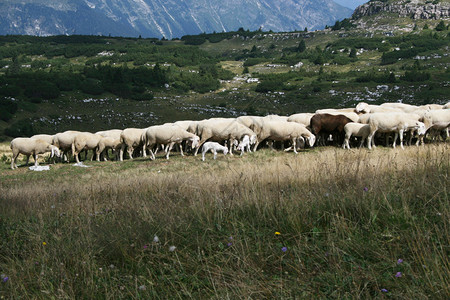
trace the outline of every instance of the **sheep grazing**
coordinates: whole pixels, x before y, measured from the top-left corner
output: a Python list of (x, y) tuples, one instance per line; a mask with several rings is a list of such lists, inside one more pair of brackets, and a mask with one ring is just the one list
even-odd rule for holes
[(276, 121), (271, 121), (265, 123), (266, 138), (273, 141), (291, 141), (292, 146), (284, 151), (289, 151), (292, 147), (295, 154), (297, 151), (297, 143), (299, 139), (306, 138), (308, 142), (311, 147), (315, 144), (315, 136), (303, 125), (294, 122)]
[(94, 134), (100, 135), (104, 137), (109, 137), (115, 139), (120, 140), (120, 136), (123, 130), (119, 129), (110, 129), (112, 130), (99, 131)]
[(145, 132), (146, 128), (145, 129), (133, 128), (127, 128), (122, 131), (120, 135), (120, 140), (121, 146), (119, 156), (120, 161), (123, 161), (123, 154), (126, 148), (129, 155), (130, 159), (133, 159), (133, 153), (135, 148), (142, 147), (142, 142), (141, 137), (144, 132)]
[(147, 147), (150, 151), (151, 159), (154, 160), (155, 156), (152, 150), (152, 147), (158, 144), (169, 145), (169, 146), (166, 152), (166, 159), (169, 159), (170, 152), (174, 144), (179, 143), (183, 141), (187, 141), (192, 144), (192, 148), (198, 147), (197, 146), (200, 138), (194, 134), (191, 133), (174, 124), (169, 124), (165, 125), (152, 126), (146, 129), (143, 133), (141, 137), (142, 142), (144, 149), (144, 153)]
[(370, 126), (367, 124), (363, 124), (351, 122), (352, 123), (348, 123), (344, 126), (345, 138), (343, 145), (344, 150), (345, 148), (350, 149), (350, 146), (349, 141), (352, 136), (359, 137), (361, 137), (361, 141), (359, 147), (361, 148), (365, 140), (366, 140), (370, 133)]
[[(333, 138), (339, 142), (337, 143), (342, 143), (343, 139), (342, 135), (345, 124), (352, 122), (352, 120), (347, 117), (343, 115), (320, 114), (316, 114), (311, 118), (311, 122), (310, 126), (312, 134), (317, 136), (320, 134), (325, 135), (329, 135), (331, 134), (335, 137)], [(325, 139), (321, 142), (325, 143)]]
[(396, 142), (398, 135), (400, 138), (400, 144), (402, 149), (404, 149), (403, 144), (403, 132), (410, 130), (417, 130), (418, 134), (421, 135), (425, 134), (425, 124), (419, 121), (415, 118), (408, 114), (402, 113), (374, 113), (369, 118), (370, 133), (368, 137), (368, 148), (371, 149), (372, 143), (373, 138), (376, 132), (380, 132), (387, 133), (394, 132), (395, 134), (393, 145), (394, 149), (396, 146)]
[(121, 138), (117, 139), (110, 137), (102, 137), (99, 142), (96, 151), (97, 161), (99, 161), (102, 156), (104, 161), (107, 161), (108, 153), (108, 149), (112, 149), (114, 155), (116, 160), (118, 159), (121, 146), (120, 139)]
[(70, 131), (70, 130), (62, 133), (58, 133), (54, 135), (52, 144), (59, 148), (63, 153), (62, 157), (63, 157), (64, 160), (69, 160), (69, 159), (66, 154), (70, 151), (72, 151), (72, 146), (75, 136), (81, 132), (77, 131)]
[(232, 149), (235, 140), (240, 141), (247, 135), (250, 137), (250, 143), (256, 142), (256, 134), (250, 129), (239, 122), (235, 120), (208, 120), (205, 122), (199, 122), (197, 129), (198, 134), (201, 138), (199, 143), (194, 154), (195, 155), (197, 154), (199, 149), (203, 143), (209, 140), (219, 142), (224, 141), (228, 141), (230, 155), (232, 155)]
[(217, 154), (218, 151), (222, 151), (225, 156), (228, 152), (228, 148), (219, 144), (220, 143), (214, 142), (205, 142), (202, 147), (202, 161), (205, 161), (205, 154), (209, 151), (211, 151), (212, 152), (214, 156), (214, 160), (216, 160)]
[(450, 110), (448, 109), (442, 109), (440, 110), (433, 110), (429, 111), (425, 114), (424, 119), (429, 121), (428, 127), (433, 131), (442, 132), (446, 135), (445, 136), (444, 140), (445, 140), (449, 137), (450, 115)]
[(77, 163), (80, 163), (79, 157), (79, 153), (84, 150), (93, 150), (93, 154), (91, 158), (91, 162), (92, 161), (94, 156), (97, 156), (95, 160), (100, 161), (99, 156), (95, 150), (97, 150), (99, 143), (102, 138), (102, 136), (88, 132), (82, 132), (75, 135), (74, 140), (72, 146), (72, 153)]
[(12, 151), (13, 155), (11, 162), (11, 169), (17, 168), (16, 161), (19, 154), (27, 155), (26, 165), (28, 165), (30, 155), (33, 155), (35, 162), (35, 166), (38, 166), (38, 155), (43, 153), (50, 152), (52, 157), (55, 155), (58, 157), (60, 156), (60, 151), (57, 147), (43, 140), (38, 139), (26, 138), (16, 138), (11, 141), (10, 147)]
[(376, 105), (371, 105), (364, 102), (359, 102), (355, 108), (355, 112), (358, 113), (373, 113), (392, 112), (402, 112), (402, 110), (397, 108), (389, 107), (383, 107)]

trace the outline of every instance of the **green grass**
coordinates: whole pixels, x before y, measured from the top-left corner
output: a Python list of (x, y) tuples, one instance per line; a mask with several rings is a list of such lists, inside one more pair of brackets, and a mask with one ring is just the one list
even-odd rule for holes
[[(173, 155), (169, 161), (160, 157), (155, 161), (140, 159), (133, 161), (97, 163), (85, 162), (92, 168), (77, 168), (67, 164), (54, 164), (49, 172), (32, 172), (24, 168), (8, 170), (10, 164), (0, 163), (0, 271), (10, 279), (0, 285), (0, 296), (11, 298), (215, 298), (369, 298), (387, 297), (411, 299), (445, 299), (449, 296), (448, 233), (449, 224), (448, 187), (449, 166), (448, 143), (420, 148), (408, 147), (405, 151), (380, 148), (374, 150), (346, 151), (335, 148), (323, 148), (304, 151), (299, 154), (275, 152), (266, 149), (241, 157), (219, 156), (215, 162), (209, 155), (204, 163), (198, 157)], [(159, 237), (159, 243), (153, 242), (154, 235)], [(175, 251), (169, 251), (169, 246), (176, 246)]]

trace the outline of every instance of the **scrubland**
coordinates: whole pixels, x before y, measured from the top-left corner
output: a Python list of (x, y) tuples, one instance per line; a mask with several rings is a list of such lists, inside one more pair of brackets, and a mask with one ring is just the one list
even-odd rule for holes
[(449, 293), (449, 147), (448, 143), (394, 150), (380, 147), (373, 151), (365, 149), (348, 151), (329, 147), (305, 150), (297, 155), (264, 149), (241, 157), (219, 156), (215, 162), (210, 155), (204, 163), (198, 157), (173, 155), (168, 162), (161, 157), (154, 161), (140, 159), (122, 162), (86, 162), (91, 168), (78, 168), (68, 164), (52, 165), (49, 172), (33, 172), (24, 167), (13, 171), (7, 162), (0, 163), (0, 270), (1, 274), (0, 297), (34, 299), (63, 298), (127, 298), (131, 299), (166, 298), (285, 298), (361, 298), (448, 299)]

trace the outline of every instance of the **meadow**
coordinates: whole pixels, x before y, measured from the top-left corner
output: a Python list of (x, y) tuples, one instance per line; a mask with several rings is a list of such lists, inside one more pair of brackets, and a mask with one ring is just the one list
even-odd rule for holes
[(277, 298), (337, 299), (370, 298), (419, 299), (448, 299), (450, 294), (449, 269), (449, 144), (429, 144), (422, 147), (408, 147), (404, 150), (379, 147), (371, 152), (366, 149), (346, 151), (339, 148), (326, 147), (304, 150), (298, 155), (265, 149), (239, 157), (219, 156), (215, 162), (210, 155), (204, 163), (199, 157), (174, 155), (167, 161), (160, 156), (154, 161), (142, 159), (120, 162), (85, 162), (90, 168), (78, 168), (68, 164), (54, 164), (48, 172), (33, 172), (24, 167), (10, 171), (8, 146), (5, 142), (0, 148), (3, 158), (0, 164), (0, 298), (47, 299), (51, 298), (106, 299), (192, 298), (196, 299)]

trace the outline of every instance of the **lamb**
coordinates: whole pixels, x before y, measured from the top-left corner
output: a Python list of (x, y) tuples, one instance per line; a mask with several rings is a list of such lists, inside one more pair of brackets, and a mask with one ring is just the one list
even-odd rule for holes
[(26, 138), (16, 138), (11, 141), (10, 147), (12, 151), (13, 155), (11, 162), (11, 169), (17, 168), (16, 161), (19, 154), (27, 155), (26, 165), (28, 166), (29, 158), (32, 154), (35, 161), (35, 166), (38, 166), (38, 155), (43, 153), (50, 152), (52, 157), (55, 155), (58, 157), (60, 156), (60, 151), (57, 147), (43, 140), (38, 139)]
[(93, 157), (96, 156), (96, 160), (100, 162), (100, 159), (98, 151), (94, 151), (95, 150), (97, 150), (99, 143), (102, 138), (102, 136), (97, 134), (95, 134), (88, 132), (81, 132), (76, 135), (75, 134), (74, 140), (72, 146), (72, 152), (74, 156), (77, 163), (79, 163), (80, 162), (79, 157), (79, 153), (84, 150), (93, 150), (93, 155), (92, 154), (91, 160), (93, 160)]
[(259, 144), (264, 138), (261, 135), (264, 127), (264, 123), (265, 121), (263, 117), (255, 116), (241, 116), (236, 119), (237, 121), (245, 126), (251, 130), (256, 134), (256, 140), (254, 144), (253, 151), (256, 151)]
[(198, 123), (198, 127), (197, 131), (201, 139), (195, 151), (194, 155), (197, 155), (198, 150), (201, 145), (205, 142), (209, 140), (216, 141), (223, 141), (225, 140), (229, 142), (229, 151), (232, 156), (232, 148), (235, 140), (241, 141), (245, 135), (249, 135), (251, 144), (255, 143), (257, 138), (255, 133), (250, 129), (239, 122), (235, 120), (206, 120)]
[(250, 137), (247, 135), (245, 135), (239, 143), (237, 147), (237, 150), (241, 151), (241, 157), (244, 153), (246, 148), (247, 148), (247, 152), (252, 152), (251, 149), (251, 144)]
[(345, 148), (350, 149), (349, 141), (351, 137), (352, 136), (361, 137), (361, 142), (359, 146), (361, 148), (363, 144), (365, 140), (366, 140), (370, 133), (370, 126), (367, 124), (363, 124), (351, 122), (352, 123), (348, 123), (344, 126), (345, 138), (343, 145), (344, 150)]
[(404, 149), (403, 144), (403, 133), (408, 130), (415, 129), (421, 136), (426, 132), (425, 124), (421, 122), (407, 114), (403, 113), (374, 113), (369, 118), (370, 133), (368, 137), (368, 148), (371, 149), (372, 141), (373, 137), (376, 132), (394, 132), (395, 134), (393, 145), (395, 149), (397, 137), (400, 136), (400, 144), (402, 149)]
[(120, 135), (120, 140), (121, 146), (119, 156), (120, 161), (123, 161), (123, 153), (126, 147), (129, 155), (130, 159), (133, 159), (133, 153), (134, 149), (138, 147), (142, 147), (142, 142), (141, 137), (147, 128), (143, 129), (135, 128), (127, 128), (122, 131)]
[(294, 122), (308, 126), (310, 125), (310, 121), (312, 117), (315, 114), (309, 113), (297, 113), (299, 114), (294, 114), (288, 117), (287, 121), (290, 122)]
[(169, 144), (169, 147), (166, 153), (166, 159), (169, 159), (170, 152), (174, 144), (185, 140), (191, 143), (193, 148), (197, 147), (200, 138), (194, 134), (187, 131), (176, 125), (170, 124), (164, 125), (152, 126), (148, 128), (142, 133), (141, 138), (145, 154), (145, 149), (147, 146), (150, 150), (151, 158), (153, 161), (156, 157), (151, 149), (154, 145), (159, 144)]
[(315, 144), (315, 136), (303, 125), (293, 122), (275, 121), (265, 122), (264, 132), (268, 139), (276, 141), (284, 141), (288, 140), (292, 142), (292, 146), (284, 151), (288, 151), (293, 148), (294, 153), (298, 153), (297, 150), (297, 141), (302, 138), (307, 138), (308, 142), (311, 147)]
[(214, 142), (205, 142), (202, 147), (202, 161), (205, 161), (205, 154), (209, 151), (211, 151), (212, 152), (214, 156), (214, 160), (216, 159), (217, 155), (217, 151), (222, 151), (225, 156), (228, 152), (228, 148), (219, 144), (220, 143)]

